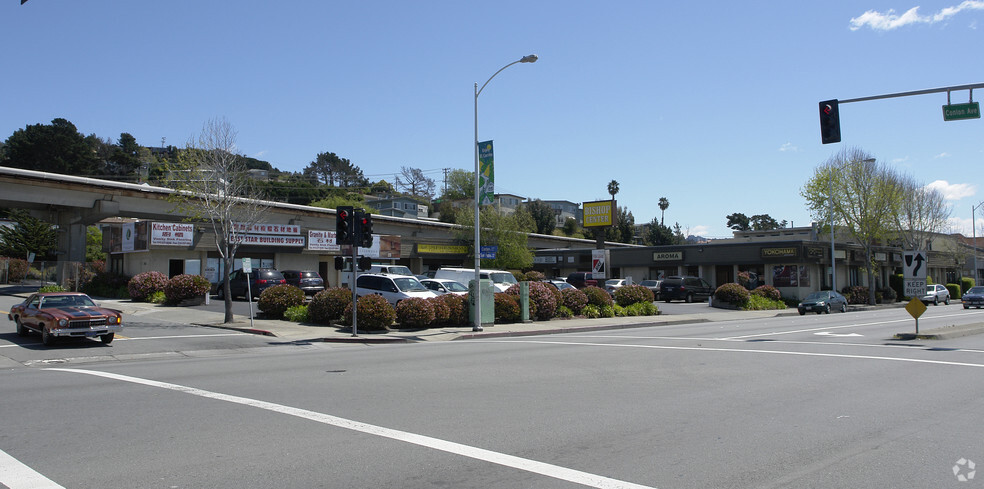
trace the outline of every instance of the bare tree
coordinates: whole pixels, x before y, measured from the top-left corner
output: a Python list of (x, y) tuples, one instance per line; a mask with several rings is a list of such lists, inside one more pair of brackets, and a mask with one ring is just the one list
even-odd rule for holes
[(902, 196), (896, 220), (900, 240), (905, 248), (912, 250), (924, 249), (926, 243), (933, 235), (945, 232), (948, 227), (951, 210), (947, 205), (943, 194), (937, 190), (928, 188), (916, 182), (912, 177), (904, 176), (900, 178), (900, 191)]
[(407, 190), (407, 193), (414, 197), (421, 197), (429, 200), (433, 198), (436, 186), (434, 180), (426, 177), (421, 169), (406, 167), (401, 167), (401, 173), (397, 177), (396, 185)]
[(245, 233), (260, 220), (269, 207), (253, 184), (242, 157), (236, 153), (236, 131), (225, 118), (208, 120), (197, 139), (190, 141), (178, 161), (169, 168), (169, 184), (176, 190), (172, 199), (184, 213), (192, 219), (209, 222), (212, 227), (217, 249), (223, 261), (223, 276), (222, 287), (225, 305), (225, 323), (233, 322), (232, 303), (229, 285), (229, 273), (233, 268), (234, 258)]

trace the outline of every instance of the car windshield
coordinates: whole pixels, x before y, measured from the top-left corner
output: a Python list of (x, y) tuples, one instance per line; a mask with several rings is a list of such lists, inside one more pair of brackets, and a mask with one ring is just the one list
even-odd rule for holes
[(606, 281), (606, 285), (619, 285), (621, 282), (621, 280), (619, 279), (611, 279)]
[(934, 285), (930, 285), (928, 286), (927, 287), (927, 293), (932, 293), (936, 291), (936, 289)]
[(505, 272), (497, 272), (493, 273), (490, 273), (489, 276), (493, 283), (502, 283), (513, 284), (517, 283), (516, 279), (511, 273)]
[(408, 277), (400, 277), (393, 279), (398, 289), (404, 292), (417, 291), (424, 291), (429, 290), (421, 284), (416, 278)]
[(967, 294), (984, 294), (984, 286), (977, 286), (973, 287), (967, 291)]
[(827, 292), (814, 292), (810, 294), (803, 300), (809, 301), (814, 300), (825, 300), (829, 297)]
[(446, 289), (452, 292), (467, 292), (468, 290), (467, 286), (464, 285), (459, 282), (445, 282), (444, 285)]
[(386, 273), (393, 274), (410, 276), (414, 275), (408, 267), (402, 266), (394, 266), (386, 268)]
[(42, 308), (55, 307), (95, 307), (94, 302), (87, 296), (51, 296), (44, 299), (41, 305)]

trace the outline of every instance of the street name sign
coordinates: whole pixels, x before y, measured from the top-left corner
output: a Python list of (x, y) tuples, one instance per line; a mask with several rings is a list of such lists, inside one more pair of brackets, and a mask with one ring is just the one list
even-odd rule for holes
[(903, 255), (903, 263), (904, 295), (908, 297), (919, 298), (926, 294), (926, 280), (928, 264), (928, 254), (924, 251), (905, 251)]
[(946, 105), (942, 106), (943, 111), (944, 121), (948, 121), (972, 119), (980, 119), (980, 110), (978, 102), (969, 102), (971, 103)]

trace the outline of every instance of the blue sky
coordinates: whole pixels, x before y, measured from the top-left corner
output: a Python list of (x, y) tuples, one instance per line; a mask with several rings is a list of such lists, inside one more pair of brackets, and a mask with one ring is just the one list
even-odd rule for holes
[[(287, 171), (300, 171), (320, 152), (331, 151), (356, 163), (371, 180), (392, 180), (402, 166), (421, 168), (440, 185), (444, 168), (473, 169), (473, 90), (504, 65), (535, 52), (537, 63), (515, 65), (496, 76), (479, 97), (479, 139), (495, 141), (496, 191), (549, 200), (591, 201), (607, 198), (607, 182), (620, 182), (619, 200), (641, 224), (659, 216), (658, 198), (667, 197), (666, 223), (707, 237), (728, 237), (727, 214), (764, 214), (802, 226), (812, 221), (799, 192), (814, 168), (845, 146), (857, 146), (951, 197), (955, 229), (971, 235), (971, 207), (982, 200), (983, 121), (942, 121), (945, 93), (841, 105), (842, 144), (820, 144), (817, 102), (984, 82), (979, 66), (984, 30), (984, 1), (881, 0), (816, 2), (747, 1), (743, 2), (588, 1), (392, 2), (174, 0), (166, 2), (47, 0), (5, 1), (0, 6), (3, 75), (0, 79), (0, 139), (28, 125), (66, 117), (84, 133), (115, 140), (128, 131), (144, 146), (185, 145), (209, 118), (224, 117), (238, 130), (239, 151)], [(952, 103), (967, 102), (968, 92), (953, 92)]]

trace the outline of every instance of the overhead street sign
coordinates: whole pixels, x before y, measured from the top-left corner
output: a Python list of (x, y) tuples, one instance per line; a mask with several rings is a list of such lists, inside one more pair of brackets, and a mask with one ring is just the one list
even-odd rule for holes
[(942, 106), (944, 121), (948, 121), (972, 119), (980, 119), (980, 110), (978, 102), (969, 102), (971, 103), (946, 105)]

